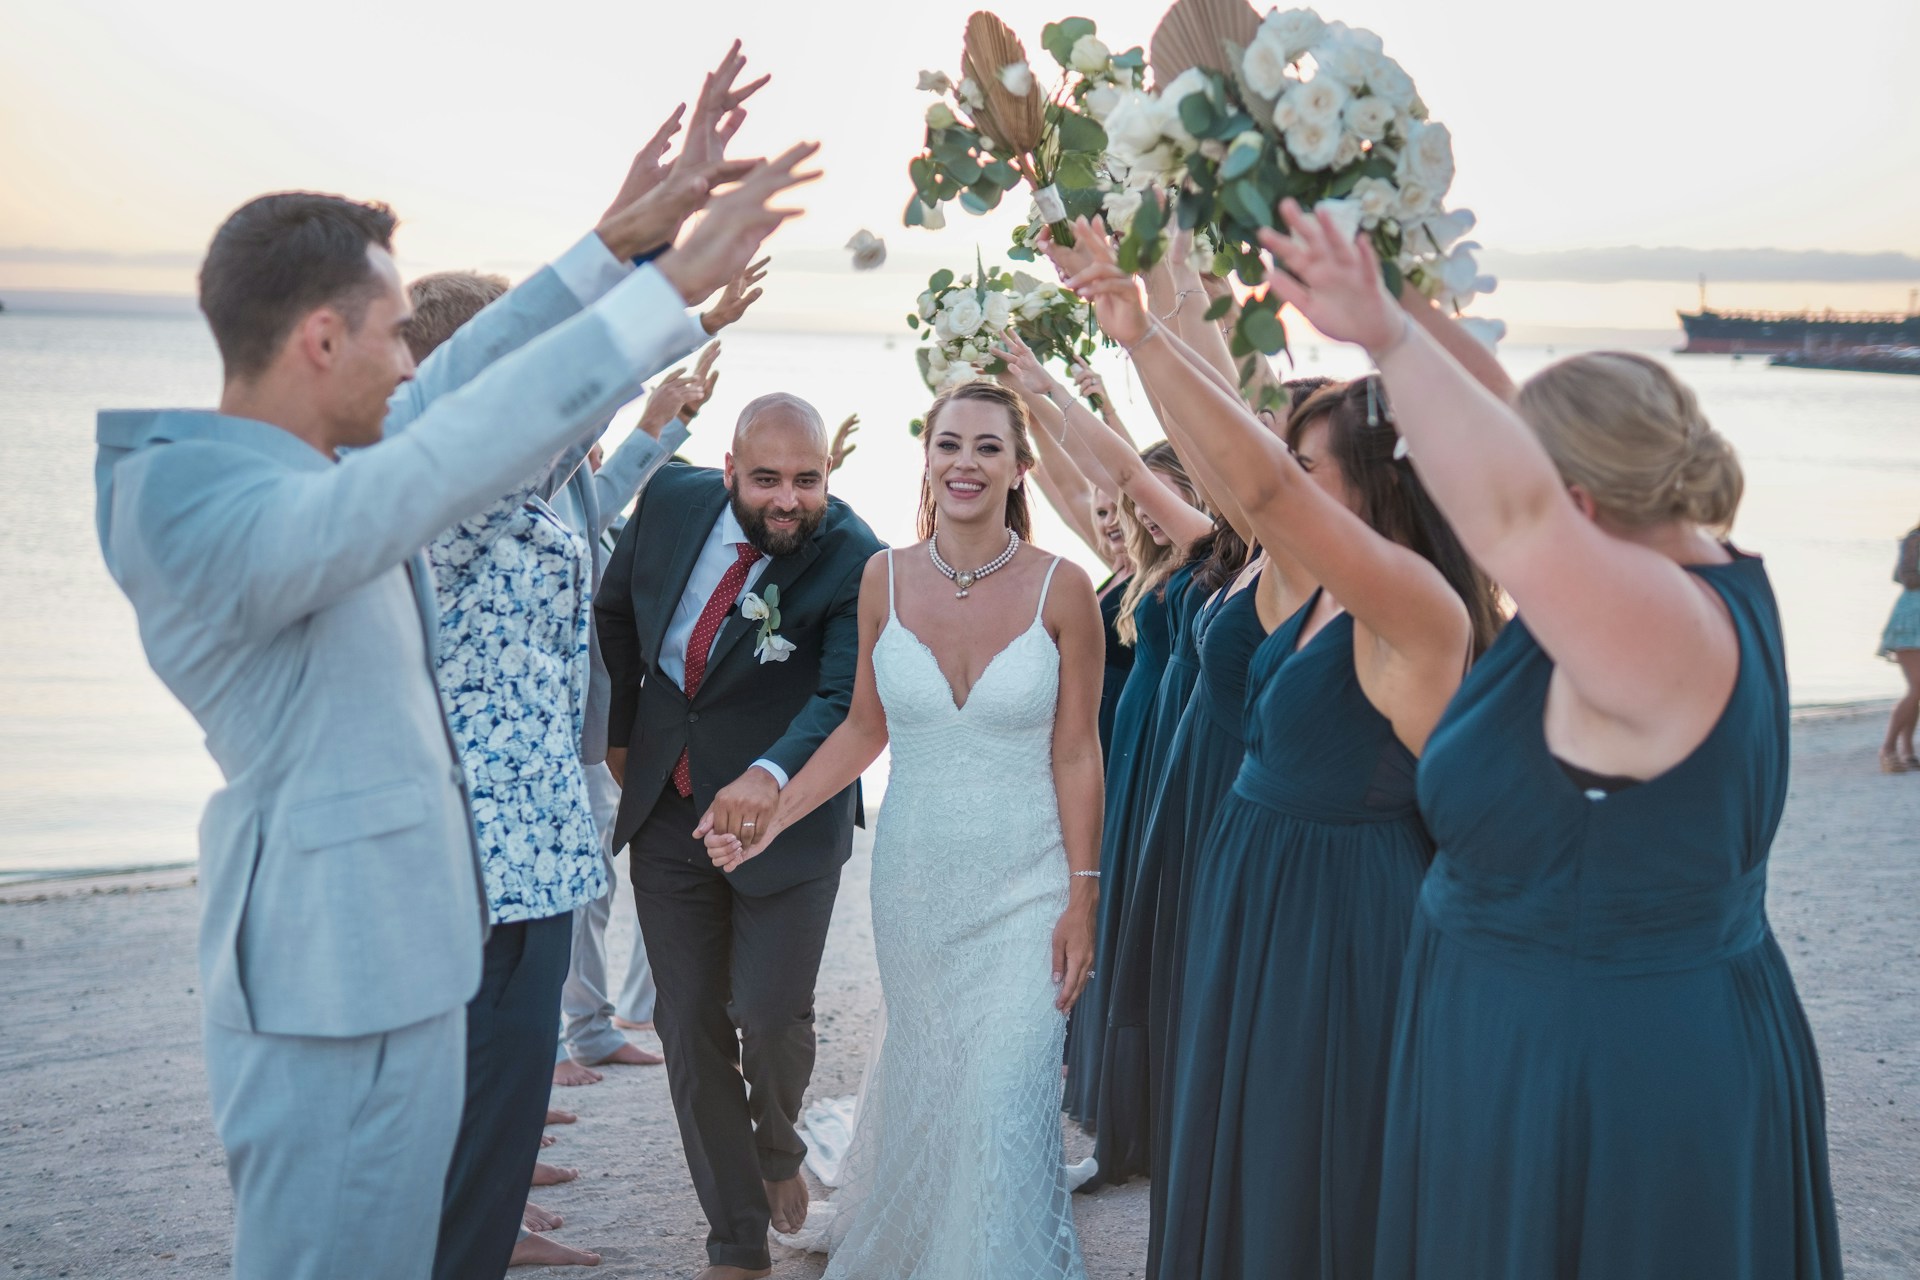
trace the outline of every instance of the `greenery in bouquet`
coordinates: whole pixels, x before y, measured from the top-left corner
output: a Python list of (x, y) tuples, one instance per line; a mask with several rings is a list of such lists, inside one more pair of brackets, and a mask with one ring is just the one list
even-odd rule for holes
[(924, 383), (936, 394), (1006, 368), (993, 349), (999, 339), (1011, 330), (1042, 359), (1056, 358), (1065, 363), (1091, 358), (1096, 345), (1090, 307), (1060, 286), (1017, 271), (976, 265), (976, 271), (957, 277), (947, 268), (933, 273), (907, 319), (908, 326), (921, 334), (922, 343), (915, 354)]
[(940, 97), (927, 111), (924, 149), (908, 166), (914, 190), (903, 219), (908, 226), (944, 227), (944, 204), (957, 201), (968, 213), (983, 214), (997, 207), (1005, 195), (1024, 184), (1034, 199), (1029, 225), (1015, 236), (1014, 257), (1032, 261), (1031, 237), (1041, 225), (1052, 225), (1063, 238), (1071, 219), (1099, 212), (1107, 182), (1101, 167), (1109, 141), (1101, 120), (1144, 82), (1146, 55), (1139, 47), (1115, 54), (1099, 39), (1094, 21), (1076, 16), (1044, 27), (1041, 42), (1063, 73), (1050, 96), (1045, 94), (1017, 36), (995, 15), (982, 11), (969, 18), (962, 57), (962, 77), (956, 82), (944, 72), (921, 71), (918, 87)]
[[(1285, 197), (1331, 213), (1354, 233), (1367, 232), (1395, 294), (1405, 280), (1456, 312), (1495, 284), (1477, 271), (1472, 244), (1461, 241), (1474, 222), (1472, 213), (1443, 207), (1455, 170), (1447, 127), (1431, 120), (1411, 78), (1372, 32), (1324, 20), (1310, 8), (1269, 12), (1244, 44), (1224, 39), (1214, 63), (1187, 67), (1156, 93), (1129, 91), (1104, 122), (1110, 138), (1105, 167), (1117, 184), (1103, 202), (1108, 224), (1121, 238), (1119, 261), (1130, 271), (1154, 265), (1175, 226), (1206, 233), (1215, 247), (1213, 270), (1255, 289), (1266, 279), (1256, 233), (1278, 226), (1277, 206)], [(1231, 342), (1235, 357), (1278, 353), (1287, 345), (1277, 297), (1264, 290), (1243, 300)], [(1226, 315), (1231, 300), (1220, 300), (1211, 315)]]

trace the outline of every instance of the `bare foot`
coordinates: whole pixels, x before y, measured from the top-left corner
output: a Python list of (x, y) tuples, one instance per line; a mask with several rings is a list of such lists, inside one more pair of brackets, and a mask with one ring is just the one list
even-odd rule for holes
[(563, 1059), (555, 1064), (553, 1075), (553, 1083), (558, 1086), (569, 1087), (591, 1085), (601, 1082), (604, 1077), (599, 1073), (569, 1059)]
[(613, 1025), (617, 1028), (629, 1031), (652, 1031), (656, 1028), (653, 1021), (635, 1022), (616, 1016), (611, 1019)]
[(624, 1045), (610, 1055), (591, 1064), (593, 1066), (616, 1065), (628, 1065), (643, 1066), (660, 1065), (665, 1061), (662, 1056), (642, 1049), (630, 1043)]
[(548, 1134), (542, 1134), (540, 1141), (540, 1147), (543, 1149), (550, 1147), (559, 1141), (556, 1135)]
[(759, 1280), (772, 1274), (771, 1269), (758, 1269), (752, 1270), (731, 1266), (713, 1265), (699, 1273), (695, 1280)]
[(809, 1192), (804, 1176), (798, 1175), (785, 1180), (764, 1182), (773, 1228), (780, 1233), (790, 1235), (798, 1231), (807, 1220), (809, 1205)]
[(545, 1125), (562, 1124), (574, 1124), (578, 1118), (577, 1114), (561, 1109), (549, 1106), (546, 1113)]
[(541, 1232), (552, 1231), (564, 1225), (564, 1220), (561, 1215), (546, 1210), (529, 1201), (523, 1211), (523, 1224), (528, 1231)]
[(554, 1166), (543, 1162), (536, 1162), (531, 1182), (531, 1186), (550, 1186), (570, 1182), (580, 1177), (577, 1169)]
[[(536, 1233), (527, 1235), (518, 1240), (511, 1255), (509, 1267), (530, 1266), (597, 1266), (602, 1261), (599, 1254), (572, 1248)], [(767, 1276), (771, 1272), (758, 1273)]]

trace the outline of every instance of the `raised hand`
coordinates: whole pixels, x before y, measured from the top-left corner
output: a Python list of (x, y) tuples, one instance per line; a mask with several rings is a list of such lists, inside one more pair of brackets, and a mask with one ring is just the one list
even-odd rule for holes
[(1093, 305), (1102, 330), (1129, 349), (1145, 338), (1154, 324), (1141, 299), (1139, 280), (1119, 268), (1113, 247), (1102, 225), (1081, 217), (1074, 225), (1075, 245), (1070, 249), (1059, 246), (1046, 236), (1043, 241), (1047, 253), (1061, 275), (1063, 285)]
[(719, 342), (714, 342), (703, 352), (695, 367), (690, 394), (678, 413), (683, 421), (690, 422), (711, 397), (717, 385), (718, 373), (714, 366), (722, 347)]
[(635, 156), (618, 193), (603, 215), (602, 221), (609, 220), (653, 189), (665, 174), (666, 168), (660, 163), (679, 128), (687, 107), (682, 103), (677, 106), (668, 118)]
[(770, 80), (765, 76), (736, 89), (735, 82), (746, 64), (739, 40), (735, 40), (717, 68), (706, 76), (689, 123), (681, 159), (701, 166), (722, 159), (727, 145), (746, 118), (742, 105)]
[(1259, 241), (1286, 270), (1271, 276), (1271, 287), (1282, 300), (1297, 309), (1319, 332), (1332, 339), (1355, 343), (1378, 355), (1399, 342), (1409, 322), (1403, 310), (1387, 292), (1372, 245), (1366, 238), (1345, 236), (1329, 212), (1306, 212), (1290, 197), (1279, 208), (1292, 234), (1284, 237), (1272, 230), (1261, 230)]
[(670, 165), (645, 194), (605, 219), (596, 230), (611, 252), (620, 258), (633, 258), (674, 242), (687, 218), (708, 204), (716, 187), (739, 180), (754, 169), (755, 161), (722, 161), (698, 166), (680, 162)]
[(1016, 333), (1010, 330), (1002, 335), (993, 352), (1005, 361), (1007, 369), (1000, 379), (1011, 384), (1015, 390), (1045, 398), (1055, 383), (1038, 358)]
[(771, 257), (763, 257), (729, 282), (714, 306), (702, 315), (701, 322), (707, 333), (716, 334), (723, 328), (738, 321), (764, 292), (757, 286), (766, 276)]
[(1076, 360), (1073, 365), (1075, 386), (1083, 397), (1097, 404), (1106, 403), (1107, 393), (1102, 377), (1084, 363)]
[(838, 471), (858, 447), (850, 441), (859, 424), (859, 415), (851, 414), (843, 421), (834, 433), (830, 448), (830, 474)]
[(657, 440), (665, 426), (681, 413), (690, 400), (698, 393), (699, 381), (682, 370), (676, 368), (650, 392), (642, 411), (637, 426), (644, 433)]
[(706, 215), (685, 241), (659, 258), (659, 268), (689, 305), (699, 305), (747, 267), (762, 244), (783, 222), (800, 214), (798, 209), (772, 207), (773, 200), (789, 189), (819, 179), (820, 170), (803, 171), (798, 167), (819, 152), (819, 143), (802, 143), (772, 160), (759, 162), (739, 180), (737, 187), (711, 200)]

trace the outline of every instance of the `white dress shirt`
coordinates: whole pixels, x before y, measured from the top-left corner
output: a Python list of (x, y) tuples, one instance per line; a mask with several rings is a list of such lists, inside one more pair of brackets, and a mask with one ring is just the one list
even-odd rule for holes
[[(738, 561), (737, 544), (749, 541), (729, 502), (722, 510), (708, 534), (664, 636), (659, 666), (684, 691), (687, 649), (700, 616), (729, 568)], [(741, 593), (742, 598), (753, 589), (771, 562), (764, 554), (750, 568)], [(768, 772), (782, 788), (790, 780), (782, 767), (763, 758), (754, 764)]]

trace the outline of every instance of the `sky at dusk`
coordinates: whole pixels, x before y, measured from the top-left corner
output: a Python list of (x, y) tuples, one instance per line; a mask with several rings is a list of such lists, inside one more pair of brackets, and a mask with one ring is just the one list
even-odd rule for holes
[[(913, 87), (919, 68), (957, 69), (967, 4), (928, 2), (659, 4), (563, 0), (518, 5), (343, 1), (320, 7), (199, 0), (160, 5), (122, 0), (0, 1), (0, 290), (67, 289), (185, 293), (210, 232), (234, 206), (262, 191), (300, 186), (389, 201), (403, 218), (398, 249), (407, 272), (467, 266), (524, 274), (595, 222), (636, 148), (738, 33), (756, 70), (773, 74), (734, 150), (767, 154), (800, 137), (822, 140), (827, 178), (803, 194), (808, 213), (771, 246), (781, 269), (760, 322), (893, 329), (930, 270), (996, 255), (1023, 206), (986, 219), (954, 214), (942, 233), (899, 226), (928, 97)], [(1479, 309), (1522, 326), (1662, 327), (1697, 300), (1696, 274), (1707, 273), (1715, 305), (1901, 310), (1920, 281), (1920, 101), (1910, 88), (1920, 57), (1920, 5), (1910, 0), (1832, 0), (1820, 6), (1627, 0), (1596, 8), (1490, 0), (1448, 5), (1371, 0), (1319, 11), (1378, 32), (1454, 135), (1459, 174), (1448, 202), (1478, 213), (1477, 238), (1503, 285)], [(1116, 50), (1147, 40), (1165, 4), (1010, 1), (996, 6), (1050, 73), (1038, 36), (1043, 22), (1081, 13)], [(884, 271), (854, 277), (840, 246), (863, 226), (887, 237), (892, 256)]]

